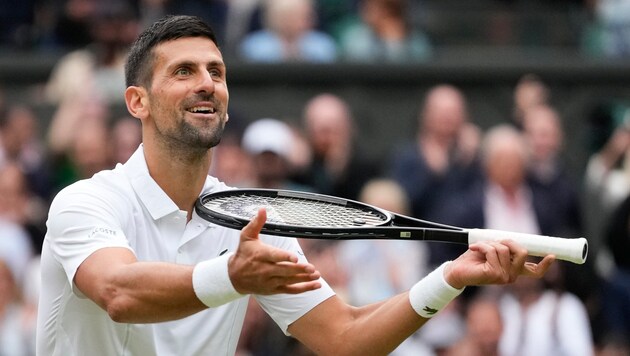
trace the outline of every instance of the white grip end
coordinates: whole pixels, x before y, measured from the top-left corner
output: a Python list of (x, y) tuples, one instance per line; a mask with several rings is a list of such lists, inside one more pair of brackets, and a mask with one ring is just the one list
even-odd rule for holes
[(505, 231), (486, 229), (470, 229), (468, 232), (468, 240), (469, 244), (481, 241), (490, 241), (513, 240), (517, 242), (527, 249), (529, 255), (542, 257), (551, 254), (555, 255), (557, 259), (579, 264), (585, 263), (588, 252), (588, 241), (584, 238), (564, 238), (530, 234), (518, 233)]

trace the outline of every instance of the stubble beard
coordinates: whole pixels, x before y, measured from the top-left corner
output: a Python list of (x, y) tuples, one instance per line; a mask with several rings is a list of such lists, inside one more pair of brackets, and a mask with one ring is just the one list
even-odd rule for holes
[(219, 144), (223, 135), (226, 120), (225, 119), (225, 114), (218, 116), (218, 120), (215, 125), (211, 126), (211, 123), (202, 127), (198, 127), (185, 120), (181, 120), (177, 130), (181, 141), (184, 145), (194, 150), (197, 149), (206, 151), (214, 147)]
[(201, 123), (194, 124), (193, 122), (186, 120), (185, 114), (178, 114), (179, 118), (176, 119), (177, 125), (171, 129), (161, 130), (158, 126), (157, 130), (161, 139), (162, 145), (166, 150), (170, 152), (170, 156), (176, 159), (190, 161), (203, 160), (211, 149), (220, 143), (224, 130), (227, 119), (226, 114), (222, 111), (217, 111), (222, 113), (217, 116), (217, 120), (205, 121)]

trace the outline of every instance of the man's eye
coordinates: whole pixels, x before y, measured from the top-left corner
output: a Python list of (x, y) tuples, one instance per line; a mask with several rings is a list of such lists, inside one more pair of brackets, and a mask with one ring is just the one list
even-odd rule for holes
[(176, 72), (175, 74), (178, 75), (188, 75), (190, 74), (190, 70), (186, 68), (179, 68)]

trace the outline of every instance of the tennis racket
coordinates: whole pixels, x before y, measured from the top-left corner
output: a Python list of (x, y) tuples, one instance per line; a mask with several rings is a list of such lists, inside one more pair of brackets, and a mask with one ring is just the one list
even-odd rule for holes
[(284, 190), (258, 189), (236, 189), (201, 195), (195, 206), (198, 215), (208, 221), (227, 228), (242, 229), (257, 213), (260, 208), (265, 208), (267, 212), (267, 220), (261, 231), (265, 234), (292, 237), (341, 240), (358, 239), (388, 239), (433, 241), (466, 244), (470, 244), (480, 241), (498, 241), (506, 239), (515, 240), (526, 248), (530, 256), (542, 256), (553, 254), (558, 259), (580, 264), (586, 261), (588, 246), (586, 238), (563, 238), (486, 229), (468, 229), (421, 220), (390, 212), (364, 203), (331, 196), (312, 193)]

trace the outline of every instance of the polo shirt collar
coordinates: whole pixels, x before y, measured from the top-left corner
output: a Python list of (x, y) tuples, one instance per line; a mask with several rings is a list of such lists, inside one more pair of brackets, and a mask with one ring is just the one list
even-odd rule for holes
[(138, 198), (149, 212), (154, 220), (156, 220), (172, 213), (180, 210), (179, 208), (165, 192), (161, 188), (150, 175), (144, 154), (142, 143), (129, 159), (123, 166), (130, 183)]

